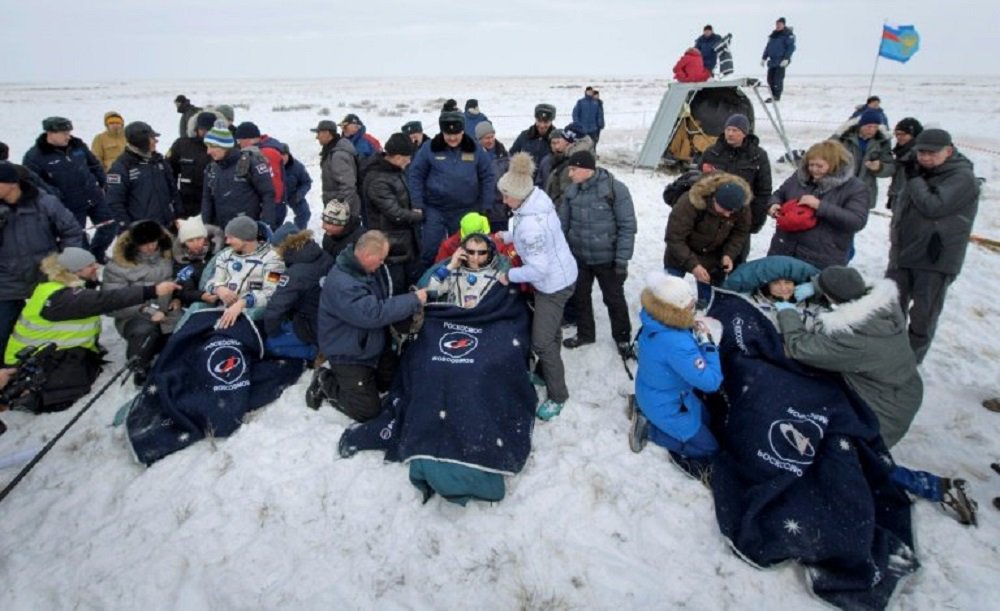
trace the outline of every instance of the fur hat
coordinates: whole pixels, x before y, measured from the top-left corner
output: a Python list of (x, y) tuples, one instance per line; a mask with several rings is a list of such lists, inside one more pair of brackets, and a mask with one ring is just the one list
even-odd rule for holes
[(585, 150), (581, 150), (574, 153), (569, 157), (568, 166), (585, 169), (596, 170), (596, 160), (593, 154), (589, 151)]
[(495, 129), (490, 121), (480, 121), (475, 127), (475, 136), (478, 141), (486, 135), (491, 134), (495, 134)]
[(129, 227), (129, 232), (133, 244), (137, 246), (157, 242), (163, 237), (164, 231), (162, 227), (155, 221), (146, 219), (136, 221)]
[(57, 257), (57, 263), (70, 272), (75, 273), (96, 262), (96, 259), (93, 254), (84, 249), (76, 247), (68, 247)]
[(410, 121), (401, 126), (401, 132), (406, 135), (417, 133), (423, 133), (423, 127), (421, 121)]
[(333, 199), (326, 203), (322, 213), (322, 222), (334, 225), (347, 225), (350, 219), (351, 214), (349, 204), (337, 199)]
[(512, 156), (510, 161), (509, 170), (498, 180), (497, 187), (503, 194), (523, 202), (531, 193), (534, 188), (533, 178), (535, 169), (535, 165), (530, 153), (520, 152)]
[(409, 137), (402, 133), (398, 132), (391, 135), (384, 146), (384, 150), (387, 155), (395, 155), (412, 156), (414, 153), (414, 146)]
[(16, 183), (20, 183), (20, 176), (14, 165), (6, 161), (0, 162), (0, 183), (7, 184)]
[(748, 135), (750, 132), (750, 122), (746, 115), (739, 113), (737, 113), (732, 115), (727, 119), (724, 127), (734, 127), (740, 130), (744, 135)]
[(859, 115), (858, 122), (859, 127), (866, 125), (873, 124), (880, 125), (882, 121), (882, 113), (875, 109), (868, 108)]
[(72, 131), (74, 128), (72, 122), (67, 118), (56, 116), (46, 118), (42, 122), (42, 127), (45, 132), (55, 132)]
[(245, 215), (239, 215), (228, 222), (224, 231), (226, 236), (231, 236), (244, 241), (255, 241), (258, 236), (258, 226), (255, 220)]
[(474, 234), (480, 234), (489, 235), (491, 228), (487, 217), (477, 212), (469, 212), (462, 217), (460, 221), (460, 227), (459, 231), (460, 239), (464, 240), (468, 236)]
[(221, 148), (229, 149), (235, 147), (235, 140), (225, 121), (219, 120), (214, 125), (210, 131), (205, 135), (203, 140), (206, 145)]
[(671, 327), (685, 329), (691, 328), (694, 323), (694, 310), (695, 296), (689, 284), (682, 278), (672, 276), (662, 270), (656, 270), (647, 274), (640, 299), (642, 307), (655, 319)]
[(455, 111), (446, 111), (441, 114), (439, 118), (439, 126), (442, 133), (449, 134), (460, 134), (464, 132), (464, 116), (461, 112)]
[(537, 104), (534, 109), (534, 116), (536, 120), (550, 121), (554, 121), (556, 114), (556, 109), (553, 105), (544, 103)]
[(184, 243), (191, 239), (200, 238), (208, 238), (208, 233), (201, 216), (194, 216), (188, 219), (182, 219), (178, 221), (178, 225), (177, 238), (179, 242)]
[(817, 289), (835, 303), (842, 303), (855, 300), (866, 294), (868, 290), (860, 273), (855, 268), (840, 266), (832, 266), (825, 269), (813, 280)]

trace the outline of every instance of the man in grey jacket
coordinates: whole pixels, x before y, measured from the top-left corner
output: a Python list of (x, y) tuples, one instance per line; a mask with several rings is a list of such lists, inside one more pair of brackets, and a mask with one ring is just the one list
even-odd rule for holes
[(611, 319), (612, 336), (622, 357), (631, 356), (631, 326), (624, 291), (628, 263), (632, 256), (637, 225), (632, 199), (627, 187), (606, 170), (597, 168), (595, 156), (590, 151), (580, 151), (571, 155), (568, 164), (571, 184), (566, 190), (558, 214), (570, 248), (577, 262), (578, 278), (573, 298), (578, 311), (577, 336), (564, 340), (563, 345), (570, 349), (595, 342), (596, 333), (591, 295), (594, 279), (598, 282)]
[(891, 245), (886, 276), (898, 284), (901, 305), (909, 317), (909, 339), (918, 363), (922, 362), (931, 344), (948, 288), (961, 270), (978, 207), (979, 187), (971, 162), (954, 148), (949, 132), (939, 129), (927, 129), (920, 133), (914, 146), (918, 163), (909, 171), (906, 184), (894, 205), (890, 233)]
[(358, 167), (357, 152), (351, 141), (337, 134), (337, 124), (331, 120), (323, 120), (312, 130), (316, 135), (316, 139), (322, 147), (320, 155), (322, 190), (322, 200), (324, 204), (336, 198), (349, 204), (352, 216), (361, 218), (361, 202), (358, 190)]

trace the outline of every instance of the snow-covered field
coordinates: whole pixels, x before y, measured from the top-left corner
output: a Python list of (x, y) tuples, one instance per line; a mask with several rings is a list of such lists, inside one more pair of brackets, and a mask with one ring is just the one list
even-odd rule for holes
[[(0, 606), (7, 610), (76, 609), (198, 609), (479, 608), (498, 609), (797, 608), (822, 606), (808, 592), (801, 568), (793, 564), (758, 572), (731, 553), (717, 531), (710, 493), (669, 464), (666, 453), (652, 446), (638, 456), (628, 451), (623, 397), (631, 387), (612, 346), (606, 312), (598, 306), (598, 344), (564, 354), (572, 398), (559, 418), (535, 426), (533, 452), (522, 474), (508, 480), (508, 497), (500, 504), (458, 507), (436, 499), (423, 506), (402, 465), (384, 463), (376, 452), (341, 461), (336, 454), (337, 439), (350, 421), (329, 407), (315, 413), (304, 406), (307, 374), (277, 402), (257, 412), (229, 439), (200, 443), (146, 469), (133, 461), (122, 430), (110, 426), (115, 410), (135, 392), (131, 382), (113, 386), (0, 506)], [(537, 101), (556, 104), (562, 126), (586, 84), (600, 87), (609, 125), (600, 142), (601, 159), (629, 186), (641, 221), (627, 292), (636, 322), (642, 275), (661, 265), (666, 208), (659, 196), (668, 176), (630, 169), (668, 81), (663, 79), (552, 77), (416, 80), (127, 82), (59, 85), (0, 84), (0, 137), (19, 161), (49, 115), (67, 115), (87, 143), (100, 130), (103, 112), (115, 108), (129, 120), (145, 120), (162, 132), (161, 151), (177, 136), (173, 97), (183, 92), (197, 104), (237, 103), (237, 121), (250, 120), (288, 144), (318, 181), (318, 147), (310, 132), (325, 107), (333, 120), (355, 111), (382, 141), (405, 121), (419, 118), (432, 134), (442, 99), (476, 97), (507, 146), (530, 122)], [(913, 506), (922, 569), (901, 587), (894, 605), (903, 608), (996, 609), (1000, 526), (989, 499), (1000, 494), (1000, 479), (987, 465), (1000, 458), (1000, 417), (981, 408), (981, 399), (999, 394), (997, 333), (1000, 254), (970, 245), (964, 272), (952, 287), (936, 340), (921, 370), (926, 384), (925, 403), (910, 433), (894, 452), (900, 463), (969, 479), (981, 508), (979, 529), (964, 528), (927, 502)], [(875, 86), (892, 123), (908, 115), (949, 130), (986, 182), (975, 232), (1000, 239), (1000, 107), (996, 99), (1000, 78), (884, 77)], [(782, 108), (794, 147), (803, 148), (829, 134), (867, 94), (868, 76), (805, 77), (789, 71)], [(10, 429), (0, 440), (0, 456), (41, 446), (67, 422), (76, 409), (53, 415), (2, 414)], [(888, 217), (873, 215), (857, 241), (856, 265), (871, 279), (882, 274), (888, 251)], [(784, 151), (758, 108), (758, 130), (773, 159)], [(117, 363), (123, 361), (123, 345), (106, 319), (103, 337)], [(754, 239), (753, 255), (766, 253), (771, 226)], [(776, 186), (791, 170), (775, 163)], [(0, 486), (15, 476), (17, 469), (0, 470)], [(310, 197), (318, 225), (319, 194)]]

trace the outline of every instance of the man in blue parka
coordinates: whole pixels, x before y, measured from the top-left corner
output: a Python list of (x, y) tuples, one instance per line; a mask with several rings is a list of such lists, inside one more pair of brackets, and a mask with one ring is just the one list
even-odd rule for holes
[(703, 30), (703, 34), (695, 40), (694, 46), (701, 54), (704, 67), (710, 72), (714, 73), (717, 57), (716, 46), (722, 41), (722, 37), (714, 33), (712, 25), (706, 25)]
[[(81, 139), (72, 136), (73, 126), (71, 120), (61, 117), (48, 117), (42, 123), (44, 132), (37, 139), (35, 145), (24, 154), (23, 165), (36, 174), (49, 186), (51, 191), (74, 216), (80, 227), (86, 227), (88, 217), (95, 225), (112, 221), (112, 214), (105, 201), (104, 190), (106, 183), (106, 176), (102, 165)], [(109, 223), (98, 227), (88, 248), (99, 262), (107, 261), (105, 252), (117, 233), (113, 224)]]
[(779, 101), (782, 93), (785, 69), (789, 64), (796, 47), (794, 34), (792, 28), (786, 27), (785, 17), (780, 17), (776, 22), (774, 31), (770, 34), (762, 57), (761, 66), (767, 66), (767, 81), (771, 91), (771, 97), (767, 101)]
[(596, 145), (599, 139), (600, 132), (605, 126), (603, 104), (597, 99), (593, 97), (594, 87), (588, 86), (585, 91), (585, 96), (577, 101), (572, 112), (572, 120), (583, 128), (585, 135), (589, 135), (594, 142), (596, 151)]
[(380, 404), (376, 376), (387, 342), (388, 326), (416, 314), (427, 299), (426, 289), (396, 296), (389, 296), (386, 283), (381, 276), (385, 274), (383, 263), (389, 252), (388, 238), (381, 231), (371, 230), (362, 235), (354, 246), (341, 252), (325, 280), (320, 298), (318, 324), (319, 349), (331, 366), (318, 370), (306, 396), (307, 406), (317, 409), (325, 397), (338, 409), (357, 421), (369, 420), (379, 414)]
[(433, 264), (440, 243), (450, 235), (458, 230), (460, 218), (470, 211), (480, 212), (493, 202), (496, 179), (490, 157), (477, 142), (464, 133), (464, 119), (461, 112), (443, 112), (439, 119), (440, 133), (431, 140), (430, 144), (419, 149), (407, 172), (413, 209), (423, 209), (424, 219), (422, 238), (421, 263), (425, 268)]
[(220, 122), (203, 138), (212, 161), (206, 169), (201, 215), (205, 224), (225, 227), (229, 221), (242, 214), (254, 219), (263, 221), (269, 226), (273, 226), (275, 221), (274, 188), (268, 163), (257, 151), (250, 149), (242, 151), (238, 149), (232, 133)]

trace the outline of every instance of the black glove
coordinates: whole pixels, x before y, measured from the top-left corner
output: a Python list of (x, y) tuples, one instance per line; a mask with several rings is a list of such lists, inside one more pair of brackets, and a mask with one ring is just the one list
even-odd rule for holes
[(909, 163), (905, 163), (904, 166), (905, 175), (907, 179), (912, 179), (918, 177), (920, 174), (920, 166), (915, 162), (911, 162)]
[(627, 264), (622, 265), (615, 265), (615, 271), (616, 277), (624, 283), (628, 276), (628, 271)]

